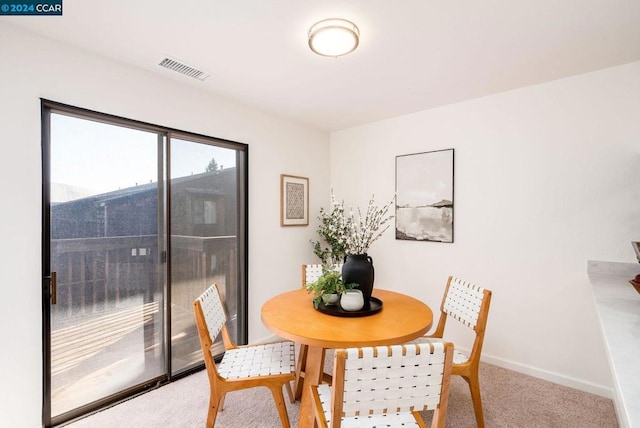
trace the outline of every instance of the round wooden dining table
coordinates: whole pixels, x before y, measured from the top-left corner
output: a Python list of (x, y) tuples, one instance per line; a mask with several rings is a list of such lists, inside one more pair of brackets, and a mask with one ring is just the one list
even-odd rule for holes
[(305, 374), (298, 425), (301, 428), (314, 426), (312, 400), (310, 386), (320, 384), (323, 371), (325, 350), (330, 349), (401, 344), (422, 336), (431, 328), (434, 314), (426, 304), (415, 298), (396, 292), (380, 289), (374, 289), (373, 296), (382, 301), (382, 308), (375, 314), (355, 317), (330, 315), (315, 309), (312, 302), (313, 296), (302, 288), (272, 297), (263, 306), (261, 312), (262, 320), (266, 327), (281, 337), (308, 346)]

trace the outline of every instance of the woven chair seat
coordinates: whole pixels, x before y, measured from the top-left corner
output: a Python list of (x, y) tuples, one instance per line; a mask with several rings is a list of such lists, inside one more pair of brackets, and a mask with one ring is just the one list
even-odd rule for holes
[(226, 351), (222, 360), (218, 365), (218, 372), (221, 377), (229, 379), (295, 373), (295, 346), (293, 342), (289, 341), (278, 342), (231, 349)]

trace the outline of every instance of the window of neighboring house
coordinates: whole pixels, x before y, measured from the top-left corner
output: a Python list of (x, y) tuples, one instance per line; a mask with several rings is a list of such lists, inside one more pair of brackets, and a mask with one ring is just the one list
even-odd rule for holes
[(216, 205), (215, 201), (209, 200), (205, 200), (204, 203), (204, 223), (207, 224), (213, 224), (217, 223), (216, 209)]
[(208, 225), (217, 223), (216, 202), (212, 200), (207, 200), (195, 199), (192, 201), (193, 207), (193, 214), (194, 224), (203, 224)]

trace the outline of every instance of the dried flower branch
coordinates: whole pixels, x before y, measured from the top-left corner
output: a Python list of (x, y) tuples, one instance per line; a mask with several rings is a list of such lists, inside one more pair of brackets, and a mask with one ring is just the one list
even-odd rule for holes
[(350, 217), (346, 223), (348, 231), (347, 238), (346, 253), (351, 254), (365, 254), (373, 243), (391, 226), (387, 223), (395, 216), (389, 215), (389, 211), (395, 199), (391, 199), (388, 203), (381, 207), (375, 206), (374, 199), (374, 194), (369, 201), (364, 219), (359, 207), (357, 211), (357, 220), (352, 209), (350, 212)]
[(345, 215), (344, 202), (337, 203), (331, 188), (331, 209), (326, 211), (321, 208), (319, 217), (320, 223), (317, 231), (324, 242), (318, 241), (312, 241), (314, 252), (320, 259), (326, 268), (334, 266), (342, 261), (345, 254), (365, 254), (369, 248), (389, 227), (388, 223), (394, 216), (389, 214), (394, 198), (382, 207), (375, 206), (373, 194), (369, 201), (364, 218), (359, 208), (357, 210), (357, 217), (351, 208), (349, 215)]

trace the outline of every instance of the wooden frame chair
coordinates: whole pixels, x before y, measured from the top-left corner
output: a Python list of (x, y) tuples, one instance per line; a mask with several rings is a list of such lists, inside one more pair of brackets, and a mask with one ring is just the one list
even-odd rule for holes
[(445, 325), (449, 316), (474, 331), (475, 337), (470, 353), (467, 355), (456, 348), (454, 354), (452, 374), (462, 376), (469, 386), (478, 428), (484, 428), (484, 421), (478, 373), (488, 314), (492, 295), (491, 291), (457, 278), (449, 276), (440, 309), (440, 317), (436, 328), (433, 333), (415, 341), (416, 342), (430, 342), (443, 339)]
[[(286, 386), (290, 400), (294, 402), (290, 384), (295, 378), (295, 352), (294, 343), (289, 341), (243, 346), (236, 346), (229, 334), (226, 324), (227, 319), (218, 287), (214, 283), (194, 301), (195, 317), (210, 385), (210, 399), (206, 427), (214, 427), (218, 411), (223, 409), (224, 397), (227, 392), (261, 386), (269, 388), (274, 399), (283, 427), (289, 428), (290, 425), (281, 387)], [(215, 340), (221, 332), (225, 351), (223, 359), (216, 366), (212, 349)]]
[(444, 342), (416, 344), (412, 343), (400, 345), (342, 349), (335, 351), (334, 362), (333, 381), (331, 385), (322, 384), (312, 387), (314, 414), (315, 422), (321, 427), (357, 427), (370, 426), (403, 427), (408, 425), (427, 426), (419, 411), (433, 410), (432, 428), (445, 428), (453, 352), (453, 344)]
[[(300, 344), (297, 362), (293, 392), (294, 399), (300, 399), (302, 394), (306, 367), (306, 362), (308, 349), (308, 345)], [(309, 283), (315, 282), (321, 276), (323, 271), (322, 264), (302, 264), (302, 281), (301, 285), (303, 289)], [(331, 375), (323, 372), (323, 382), (331, 383)]]

